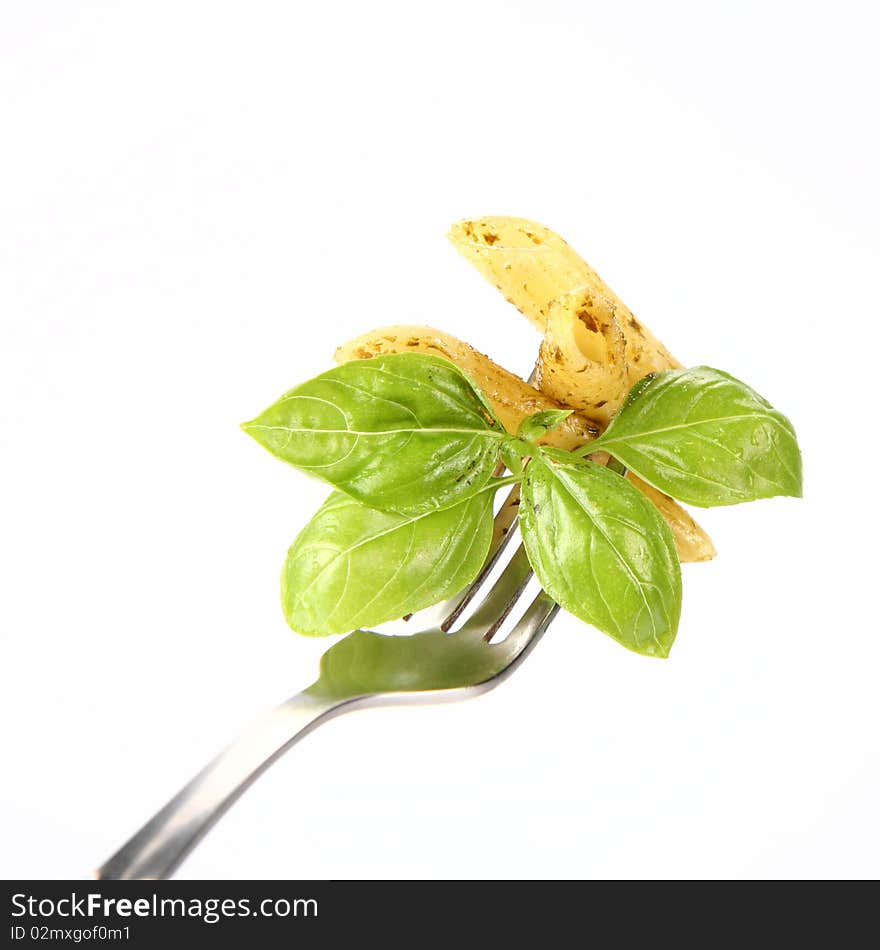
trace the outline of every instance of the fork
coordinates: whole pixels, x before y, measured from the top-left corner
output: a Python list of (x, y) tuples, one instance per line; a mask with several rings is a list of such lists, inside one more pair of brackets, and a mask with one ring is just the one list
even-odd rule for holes
[(454, 701), (479, 696), (501, 683), (520, 665), (560, 609), (543, 590), (537, 594), (508, 635), (499, 642), (490, 643), (524, 592), (533, 573), (521, 543), (487, 594), (455, 633), (449, 632), (494, 569), (513, 532), (519, 501), (518, 485), (506, 497), (495, 518), (488, 557), (477, 579), (464, 591), (440, 605), (413, 616), (417, 626), (427, 625), (420, 633), (397, 637), (363, 629), (350, 634), (322, 654), (318, 681), (266, 714), (213, 760), (94, 873), (98, 880), (162, 879), (170, 877), (192, 849), (248, 787), (286, 751), (316, 727), (345, 712), (368, 707)]

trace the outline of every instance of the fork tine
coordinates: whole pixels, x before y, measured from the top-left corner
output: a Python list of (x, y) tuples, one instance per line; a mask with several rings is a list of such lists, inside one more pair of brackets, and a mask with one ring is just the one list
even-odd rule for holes
[(498, 679), (503, 679), (510, 675), (538, 641), (561, 608), (544, 590), (540, 590), (508, 636), (493, 648), (506, 651), (507, 664)]
[[(513, 533), (512, 529), (517, 517), (520, 501), (520, 485), (515, 485), (510, 491), (494, 519), (493, 534), (486, 560), (480, 572), (474, 580), (466, 589), (443, 602), (407, 617), (403, 620), (410, 621), (414, 616), (418, 616), (418, 621), (413, 627), (438, 627), (447, 633), (474, 597), (493, 569), (510, 540)], [(534, 368), (526, 381), (530, 385), (535, 386), (537, 374)], [(500, 461), (494, 473), (498, 477), (507, 469)]]
[(494, 520), (493, 533), (487, 558), (477, 577), (464, 591), (447, 601), (438, 608), (443, 618), (439, 624), (441, 629), (448, 632), (464, 610), (469, 604), (495, 566), (514, 533), (513, 528), (517, 518), (520, 501), (520, 486), (515, 485), (505, 499)]
[(520, 497), (519, 486), (515, 485), (510, 491), (496, 514), (493, 525), (493, 532), (487, 557), (477, 577), (464, 589), (445, 601), (410, 615), (405, 619), (410, 630), (419, 630), (429, 628), (438, 628), (447, 633), (475, 596), (495, 566), (514, 533), (513, 527), (517, 517)]
[(532, 576), (532, 572), (524, 546), (520, 545), (489, 592), (463, 626), (460, 632), (466, 634), (477, 634), (488, 642), (510, 613)]

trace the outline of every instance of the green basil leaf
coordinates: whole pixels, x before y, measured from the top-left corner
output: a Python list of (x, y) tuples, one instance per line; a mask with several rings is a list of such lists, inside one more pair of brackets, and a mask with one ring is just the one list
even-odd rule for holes
[(554, 463), (541, 454), (528, 465), (523, 483), (520, 521), (522, 536), (531, 565), (546, 592), (564, 608), (639, 654), (666, 658), (677, 632), (681, 605), (681, 575), (671, 531), (651, 502), (625, 479), (591, 462)]
[(431, 605), (462, 590), (478, 573), (487, 555), (493, 529), (492, 486), (454, 506), (417, 515), (401, 515), (372, 509), (337, 491), (331, 495), (290, 547), (282, 574), (282, 605), (288, 624), (298, 633), (317, 636), (345, 633), (358, 628), (374, 626)]
[(541, 438), (547, 431), (557, 428), (567, 417), (571, 415), (573, 410), (543, 410), (535, 413), (522, 420), (518, 428), (517, 437), (530, 442), (534, 442)]
[(243, 428), (277, 457), (329, 483), (373, 508), (403, 513), (420, 513), (455, 504), (485, 486), (497, 463), (505, 433), (475, 384), (449, 361), (425, 354), (403, 353), (353, 361), (333, 369), (291, 390)]
[(722, 506), (778, 495), (802, 496), (802, 462), (794, 429), (790, 421), (747, 385), (716, 369), (699, 367), (659, 373), (638, 383), (603, 435), (589, 447), (606, 449), (641, 478), (677, 499), (701, 507)]

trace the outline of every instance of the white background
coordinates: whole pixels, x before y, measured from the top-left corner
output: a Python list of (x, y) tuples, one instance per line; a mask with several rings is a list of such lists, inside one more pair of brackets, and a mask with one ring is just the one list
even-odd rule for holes
[(277, 577), (285, 550), (326, 490), (271, 458), (236, 427), (292, 385), (328, 367), (336, 344), (378, 324), (424, 321), (464, 337), (514, 370), (528, 373), (538, 340), (532, 328), (444, 242), (452, 220), (491, 212), (533, 216), (564, 234), (684, 362), (716, 364), (749, 382), (795, 421), (804, 453), (806, 496), (700, 513), (721, 554), (714, 563), (686, 567), (682, 628), (668, 662), (639, 658), (571, 618), (560, 618), (522, 670), (500, 690), (468, 705), (366, 712), (330, 724), (293, 751), (252, 789), (182, 868), (181, 877), (607, 877), (876, 876), (880, 871), (878, 696), (876, 409), (878, 229), (877, 17), (874, 3), (446, 3), (4, 2), (0, 16), (0, 547), (3, 773), (0, 789), (0, 874), (9, 877), (85, 876), (249, 719), (311, 681), (325, 644), (289, 633), (278, 608)]

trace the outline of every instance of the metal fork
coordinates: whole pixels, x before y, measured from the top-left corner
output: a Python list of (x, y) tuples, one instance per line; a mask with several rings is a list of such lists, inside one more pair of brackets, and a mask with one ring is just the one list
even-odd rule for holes
[(497, 686), (517, 668), (555, 616), (558, 606), (542, 591), (534, 598), (510, 633), (500, 643), (490, 643), (526, 588), (532, 572), (521, 544), (486, 595), (456, 633), (448, 632), (491, 573), (511, 536), (519, 502), (518, 486), (511, 491), (496, 515), (489, 555), (480, 575), (466, 590), (450, 600), (412, 618), (424, 631), (408, 636), (390, 636), (370, 631), (356, 631), (331, 647), (321, 658), (318, 681), (264, 716), (200, 772), (95, 873), (97, 879), (162, 879), (170, 876), (198, 842), (236, 800), (282, 754), (319, 725), (345, 712), (366, 707), (459, 700), (477, 696)]

